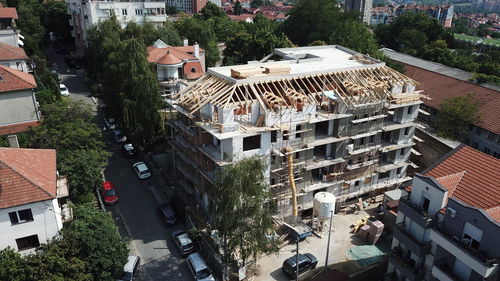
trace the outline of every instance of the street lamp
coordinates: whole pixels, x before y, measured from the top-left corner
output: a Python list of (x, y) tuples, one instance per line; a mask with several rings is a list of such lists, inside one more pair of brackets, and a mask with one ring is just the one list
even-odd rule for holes
[(325, 270), (327, 270), (328, 263), (329, 251), (330, 241), (332, 225), (333, 215), (334, 210), (331, 210), (330, 213), (330, 221), (328, 237), (327, 246), (326, 256), (325, 263)]

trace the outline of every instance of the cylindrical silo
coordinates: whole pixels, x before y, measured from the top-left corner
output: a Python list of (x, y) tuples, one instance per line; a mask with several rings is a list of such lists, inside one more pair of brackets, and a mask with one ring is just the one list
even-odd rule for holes
[(313, 204), (313, 211), (316, 216), (321, 220), (325, 219), (330, 218), (331, 212), (335, 210), (336, 196), (329, 192), (319, 192), (315, 194)]

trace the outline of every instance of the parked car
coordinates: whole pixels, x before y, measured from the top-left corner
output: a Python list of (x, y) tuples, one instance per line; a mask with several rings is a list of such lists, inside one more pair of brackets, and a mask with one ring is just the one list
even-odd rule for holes
[(118, 201), (118, 197), (114, 188), (114, 186), (111, 181), (107, 181), (102, 183), (101, 192), (102, 198), (105, 204), (110, 205), (116, 204)]
[(127, 137), (121, 132), (121, 130), (116, 129), (114, 130), (113, 131), (113, 136), (116, 143), (123, 143), (127, 141)]
[(69, 96), (70, 94), (70, 93), (67, 87), (63, 84), (59, 84), (60, 90), (62, 96)]
[(165, 224), (168, 226), (175, 224), (177, 220), (175, 213), (169, 204), (163, 204), (159, 207), (159, 211), (162, 218)]
[[(309, 253), (305, 253), (307, 254), (299, 254), (299, 274), (302, 274), (304, 272), (315, 268), (318, 262), (315, 256)], [(296, 263), (297, 257), (295, 254), (294, 256), (289, 258), (283, 262), (282, 269), (282, 270), (287, 276), (291, 278), (295, 278), (297, 265)]]
[(130, 281), (134, 279), (135, 279), (138, 268), (140, 265), (140, 257), (138, 256), (134, 256), (130, 255), (129, 254), (127, 263), (124, 266), (122, 277), (118, 280), (121, 281)]
[(199, 281), (216, 281), (215, 280), (202, 257), (197, 253), (193, 253), (188, 256), (187, 261), (188, 267), (191, 274), (194, 279), (194, 280)]
[(172, 232), (172, 237), (176, 245), (180, 252), (183, 257), (189, 255), (187, 254), (193, 253), (195, 249), (194, 244), (185, 230), (178, 230)]
[(104, 118), (104, 122), (107, 129), (112, 130), (116, 129), (116, 125), (114, 119), (112, 118)]
[(134, 171), (136, 172), (139, 179), (145, 179), (151, 177), (151, 173), (149, 169), (145, 163), (143, 162), (138, 162), (133, 164)]
[(124, 153), (126, 157), (132, 157), (136, 155), (136, 151), (132, 144), (129, 143), (122, 146), (123, 153)]

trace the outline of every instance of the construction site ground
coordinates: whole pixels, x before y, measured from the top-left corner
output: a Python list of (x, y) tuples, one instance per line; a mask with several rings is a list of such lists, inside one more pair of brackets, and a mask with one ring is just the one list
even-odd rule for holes
[[(346, 274), (350, 274), (358, 271), (364, 268), (360, 263), (353, 259), (347, 252), (352, 247), (370, 244), (351, 232), (350, 226), (355, 222), (363, 218), (368, 215), (371, 216), (375, 215), (375, 209), (382, 199), (379, 195), (376, 201), (368, 206), (363, 210), (357, 212), (357, 214), (351, 214), (339, 213), (334, 216), (331, 237), (328, 264), (328, 269), (333, 269)], [(265, 256), (259, 259), (257, 269), (257, 274), (253, 280), (260, 281), (291, 280), (284, 275), (281, 269), (284, 260), (295, 255), (296, 243), (290, 243), (281, 248), (278, 253)], [(317, 268), (324, 267), (325, 263), (328, 237), (328, 229), (324, 229), (322, 233), (322, 238), (312, 235), (299, 243), (299, 253), (312, 253), (318, 260)], [(383, 237), (376, 246), (384, 252), (388, 252), (389, 244)], [(315, 274), (309, 273), (305, 276), (301, 276), (300, 280), (309, 279)]]

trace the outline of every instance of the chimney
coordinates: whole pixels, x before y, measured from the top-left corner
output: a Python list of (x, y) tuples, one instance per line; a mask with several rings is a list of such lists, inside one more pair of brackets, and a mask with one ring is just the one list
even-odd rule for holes
[(189, 46), (189, 42), (187, 38), (184, 38), (183, 41), (183, 45), (185, 46)]
[(195, 42), (194, 47), (194, 56), (199, 59), (199, 46), (197, 42)]

